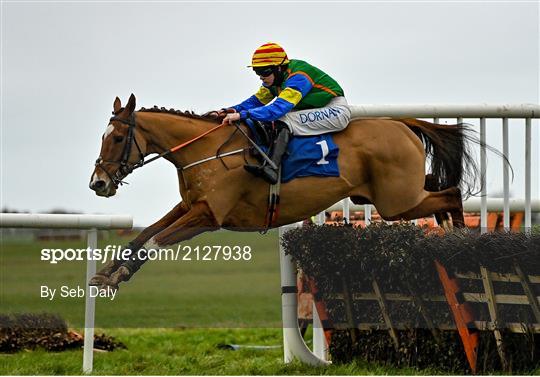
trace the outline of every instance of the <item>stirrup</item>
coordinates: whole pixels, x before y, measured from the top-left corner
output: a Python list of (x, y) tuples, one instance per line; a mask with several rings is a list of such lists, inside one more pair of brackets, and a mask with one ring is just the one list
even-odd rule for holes
[(249, 172), (257, 176), (259, 176), (261, 171), (262, 171), (263, 166), (261, 165), (246, 164), (245, 166), (244, 164), (244, 169)]
[(273, 169), (266, 164), (260, 165), (252, 165), (248, 164), (244, 165), (244, 169), (250, 173), (265, 180), (267, 182), (271, 184), (276, 184), (279, 178), (278, 175), (278, 171)]
[(273, 169), (269, 166), (264, 166), (261, 171), (261, 177), (266, 181), (271, 184), (277, 184), (279, 179), (279, 168), (277, 169)]

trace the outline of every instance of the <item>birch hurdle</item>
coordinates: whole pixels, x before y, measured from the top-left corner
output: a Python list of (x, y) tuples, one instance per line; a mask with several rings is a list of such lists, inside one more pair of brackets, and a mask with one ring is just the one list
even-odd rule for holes
[[(480, 139), (485, 145), (486, 139), (486, 119), (500, 119), (502, 124), (503, 154), (508, 157), (509, 149), (508, 118), (524, 119), (525, 131), (524, 143), (525, 157), (524, 161), (525, 171), (524, 183), (525, 194), (523, 199), (510, 199), (510, 191), (509, 166), (503, 162), (503, 185), (504, 195), (502, 199), (488, 199), (486, 184), (487, 159), (485, 146), (480, 147), (480, 167), (482, 192), (479, 199), (474, 198), (464, 202), (464, 207), (468, 212), (476, 208), (481, 214), (481, 228), (484, 233), (487, 228), (487, 211), (497, 208), (504, 211), (504, 229), (510, 229), (510, 211), (519, 209), (525, 211), (525, 231), (530, 231), (531, 225), (532, 211), (540, 212), (540, 199), (531, 200), (531, 168), (532, 140), (533, 136), (532, 119), (540, 119), (540, 104), (507, 104), (493, 105), (487, 104), (465, 105), (434, 104), (418, 105), (406, 104), (402, 105), (350, 105), (352, 118), (377, 117), (406, 118), (421, 118), (431, 120), (438, 124), (441, 118), (455, 119), (459, 123), (466, 119), (478, 119)], [(328, 346), (325, 341), (323, 330), (315, 306), (313, 310), (313, 352), (307, 347), (298, 329), (296, 281), (296, 267), (289, 256), (286, 256), (280, 243), (280, 252), (284, 349), (284, 360), (287, 364), (295, 358), (309, 365), (328, 365)], [(363, 209), (366, 226), (371, 222), (372, 205), (354, 206), (348, 197), (331, 207), (333, 210), (342, 209), (344, 219), (348, 219), (350, 210)], [(289, 229), (301, 225), (297, 223), (281, 227), (279, 232), (280, 236)], [(316, 224), (324, 224), (325, 216), (324, 211), (316, 215)], [(534, 131), (537, 139), (539, 130)], [(539, 145), (538, 139), (534, 145)]]

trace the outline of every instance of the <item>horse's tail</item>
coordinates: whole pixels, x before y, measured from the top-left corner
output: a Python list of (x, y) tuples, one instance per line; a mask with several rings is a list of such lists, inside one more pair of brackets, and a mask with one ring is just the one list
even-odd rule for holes
[(502, 153), (480, 141), (468, 124), (462, 123), (451, 125), (441, 125), (415, 119), (398, 119), (406, 125), (422, 140), (427, 158), (431, 157), (431, 173), (437, 181), (438, 189), (442, 190), (451, 187), (460, 187), (465, 198), (479, 193), (481, 188), (477, 183), (480, 176), (478, 166), (470, 148), (471, 144), (483, 146), (504, 159), (508, 163), (506, 157)]

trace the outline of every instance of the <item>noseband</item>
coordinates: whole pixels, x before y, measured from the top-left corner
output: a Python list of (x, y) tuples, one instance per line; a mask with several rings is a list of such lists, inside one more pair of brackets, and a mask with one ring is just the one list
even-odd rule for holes
[[(135, 127), (136, 123), (135, 118), (135, 113), (132, 113), (128, 119), (124, 119), (117, 116), (116, 115), (110, 118), (110, 122), (114, 121), (118, 121), (127, 125), (128, 125), (128, 131), (122, 154), (121, 160), (117, 161), (104, 160), (101, 155), (96, 161), (94, 165), (105, 172), (116, 188), (120, 185), (128, 182), (121, 181), (124, 178), (134, 170), (144, 165), (144, 155), (135, 137)], [(129, 158), (133, 144), (135, 144), (139, 154), (139, 159), (136, 163), (132, 164), (129, 163)], [(119, 164), (119, 168), (115, 173), (113, 177), (103, 166), (104, 163)]]

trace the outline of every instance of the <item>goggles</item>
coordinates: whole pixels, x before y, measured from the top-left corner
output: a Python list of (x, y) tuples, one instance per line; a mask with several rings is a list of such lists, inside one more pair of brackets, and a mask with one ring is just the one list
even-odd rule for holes
[(263, 77), (267, 77), (271, 75), (274, 71), (274, 67), (272, 66), (270, 67), (254, 67), (253, 69), (255, 73), (259, 76)]

